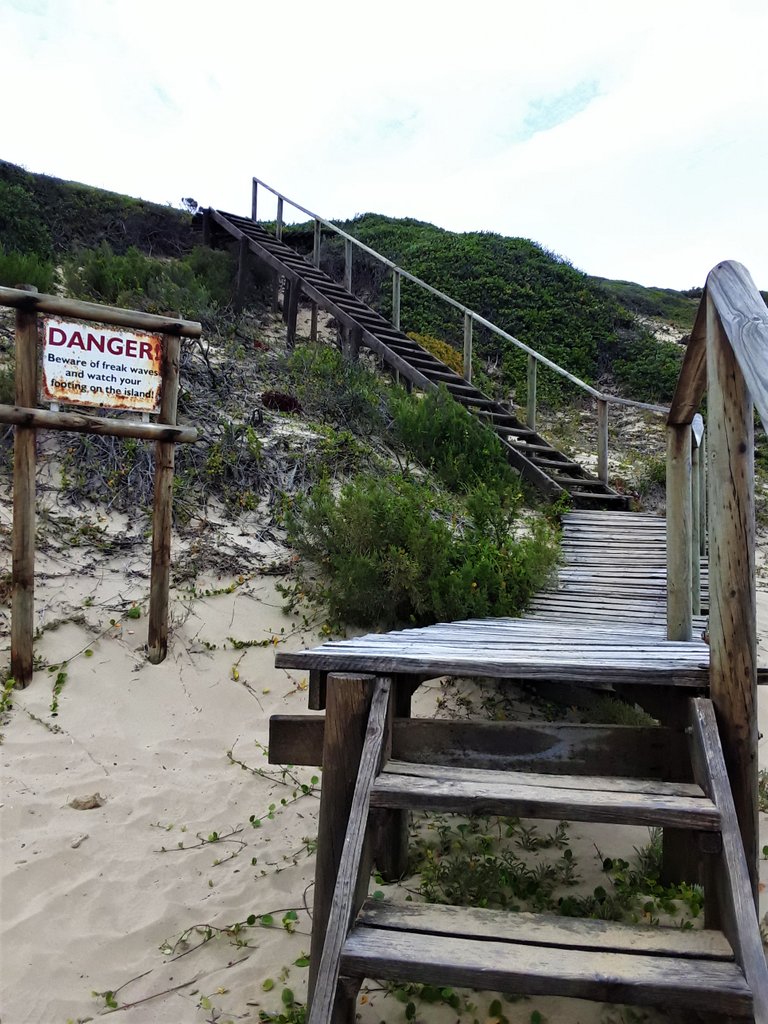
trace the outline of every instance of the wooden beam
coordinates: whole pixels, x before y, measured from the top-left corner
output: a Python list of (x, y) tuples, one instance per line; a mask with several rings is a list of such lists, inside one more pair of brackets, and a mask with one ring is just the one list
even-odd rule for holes
[(597, 403), (598, 429), (597, 446), (598, 457), (597, 462), (597, 476), (603, 483), (607, 484), (609, 468), (608, 463), (608, 449), (609, 445), (608, 424), (608, 401), (598, 398)]
[(81, 301), (63, 298), (59, 296), (34, 293), (14, 288), (0, 287), (0, 305), (32, 312), (49, 313), (108, 325), (123, 326), (152, 333), (163, 333), (168, 335), (198, 339), (202, 334), (202, 328), (200, 323)]
[(464, 318), (463, 360), (463, 377), (470, 384), (472, 380), (472, 364), (473, 342), (473, 322), (471, 314), (465, 311)]
[(350, 813), (363, 747), (374, 684), (373, 677), (335, 674), (328, 677), (328, 727), (324, 734), (322, 759), (323, 769), (322, 792), (319, 812), (308, 992), (308, 1003), (312, 999), (322, 956), (324, 941), (333, 902), (334, 890), (344, 847), (347, 821)]
[(235, 300), (235, 309), (236, 313), (241, 313), (244, 304), (247, 281), (247, 268), (249, 249), (247, 237), (244, 235), (239, 239), (238, 254), (238, 261), (236, 285)]
[(345, 239), (344, 251), (345, 257), (343, 283), (345, 288), (348, 292), (352, 292), (353, 253), (353, 245), (351, 239)]
[(115, 419), (72, 412), (57, 412), (33, 408), (0, 405), (0, 423), (8, 423), (23, 426), (108, 436), (125, 437), (181, 442), (195, 442), (199, 435), (194, 427), (183, 427), (162, 423), (146, 423), (120, 419)]
[[(156, 445), (155, 463), (151, 573), (148, 634), (148, 660), (155, 664), (162, 662), (167, 655), (168, 629), (168, 611), (171, 553), (173, 484), (175, 453), (175, 444), (170, 441), (158, 441)], [(173, 425), (176, 421), (179, 381), (180, 342), (178, 338), (168, 336), (163, 339), (163, 380), (160, 415), (163, 421)]]
[(707, 355), (706, 336), (706, 289), (698, 308), (693, 330), (689, 339), (667, 420), (668, 424), (679, 425), (691, 423), (701, 404), (706, 388), (707, 369), (706, 364)]
[(710, 693), (716, 709), (723, 749), (755, 898), (757, 893), (758, 869), (756, 636), (753, 408), (749, 388), (711, 297), (707, 305), (708, 426), (709, 591)]
[(392, 322), (395, 328), (399, 330), (400, 326), (401, 300), (401, 275), (397, 270), (393, 270), (392, 279)]
[[(35, 503), (36, 497), (36, 431), (34, 426), (16, 425), (14, 441), (12, 559), (11, 673), (17, 687), (24, 688), (31, 682), (33, 671), (35, 527), (36, 519)], [(33, 406), (37, 399), (37, 349), (38, 345), (37, 312), (17, 307), (15, 338), (15, 399), (18, 406)], [(31, 294), (34, 286), (28, 286), (30, 291), (21, 294)]]
[(690, 641), (692, 637), (691, 558), (691, 430), (687, 424), (667, 426), (667, 520), (666, 537), (667, 565), (667, 640)]
[[(503, 770), (526, 770), (557, 774), (565, 769), (572, 774), (620, 775), (624, 777), (684, 781), (690, 780), (690, 762), (678, 731), (660, 727), (603, 726), (551, 723), (459, 722), (397, 717), (393, 724), (393, 756), (401, 760)], [(269, 722), (269, 761), (273, 764), (321, 765), (323, 756), (324, 716), (288, 716), (274, 715)]]
[(257, 221), (258, 191), (258, 180), (255, 178), (252, 179), (252, 193), (251, 214), (251, 218), (254, 222)]
[(536, 430), (537, 412), (537, 359), (533, 356), (529, 354), (527, 364), (526, 412), (526, 424), (531, 430)]

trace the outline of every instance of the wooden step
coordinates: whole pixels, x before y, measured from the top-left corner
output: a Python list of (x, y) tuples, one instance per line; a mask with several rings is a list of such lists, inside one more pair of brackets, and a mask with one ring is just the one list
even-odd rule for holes
[(390, 761), (374, 782), (371, 793), (371, 805), (396, 809), (426, 809), (474, 814), (494, 814), (517, 817), (621, 823), (715, 831), (720, 828), (720, 816), (714, 804), (698, 786), (611, 778), (585, 780), (578, 776), (529, 776), (525, 774)]
[(544, 915), (368, 900), (341, 951), (341, 973), (346, 976), (426, 983), (439, 986), (461, 986), (526, 995), (557, 995), (600, 1001), (707, 1011), (724, 1016), (750, 1016), (753, 1007), (750, 990), (728, 944), (721, 933), (623, 925), (601, 921), (568, 919)]

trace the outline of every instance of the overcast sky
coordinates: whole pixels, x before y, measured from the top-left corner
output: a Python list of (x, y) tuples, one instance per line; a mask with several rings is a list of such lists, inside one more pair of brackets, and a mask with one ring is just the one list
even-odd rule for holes
[(250, 178), (256, 175), (323, 217), (344, 218), (368, 211), (422, 219), (453, 230), (486, 230), (532, 238), (591, 274), (677, 288), (699, 285), (717, 261), (737, 258), (750, 269), (759, 287), (768, 288), (768, 2), (764, 0), (525, 0), (386, 0), (374, 4), (363, 0), (220, 0), (199, 4), (174, 0), (0, 0), (0, 70), (5, 126), (0, 156), (31, 169), (178, 206), (182, 195), (235, 213), (250, 211)]

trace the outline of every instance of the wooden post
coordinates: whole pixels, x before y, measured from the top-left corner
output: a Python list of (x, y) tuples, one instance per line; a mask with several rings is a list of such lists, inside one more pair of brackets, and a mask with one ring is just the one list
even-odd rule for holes
[(283, 198), (278, 196), (277, 204), (275, 236), (278, 240), (282, 240), (283, 228)]
[(296, 327), (299, 299), (301, 290), (298, 279), (291, 282), (286, 282), (286, 288), (291, 287), (286, 301), (284, 298), (284, 307), (287, 300), (286, 322), (287, 326), (286, 343), (287, 349), (291, 350), (295, 349), (296, 331)]
[(352, 363), (357, 362), (359, 357), (359, 349), (362, 342), (362, 329), (359, 327), (344, 327), (342, 333), (342, 353), (345, 360)]
[(204, 246), (211, 247), (212, 241), (212, 220), (210, 210), (210, 208), (206, 208), (203, 212), (202, 231), (202, 242)]
[(527, 402), (526, 417), (527, 426), (532, 430), (536, 430), (537, 406), (537, 360), (533, 355), (529, 355), (527, 365), (527, 385), (526, 398)]
[(251, 218), (253, 221), (257, 221), (257, 209), (258, 187), (258, 183), (255, 177), (252, 181), (252, 197)]
[[(314, 227), (313, 250), (313, 266), (319, 269), (320, 263), (320, 257), (322, 230), (322, 226), (320, 220), (314, 220)], [(313, 343), (317, 341), (318, 313), (318, 308), (317, 303), (313, 301), (311, 305), (310, 334), (310, 339)]]
[[(148, 660), (155, 664), (162, 662), (167, 655), (168, 627), (168, 605), (170, 577), (173, 481), (175, 454), (175, 444), (171, 441), (158, 441), (155, 450), (155, 464), (151, 574), (148, 637)], [(163, 335), (163, 379), (160, 414), (161, 422), (176, 425), (179, 380), (180, 340), (177, 336)]]
[(699, 502), (700, 520), (699, 534), (700, 538), (700, 555), (706, 556), (708, 543), (707, 538), (707, 458), (706, 433), (702, 437), (700, 445), (700, 476), (699, 480), (700, 488), (700, 498)]
[(274, 316), (279, 312), (279, 299), (280, 277), (277, 271), (272, 271), (272, 303), (271, 310)]
[(690, 641), (692, 637), (691, 562), (691, 432), (689, 424), (667, 426), (666, 535), (667, 569), (667, 640)]
[(598, 427), (598, 457), (597, 468), (598, 478), (606, 484), (608, 483), (608, 404), (607, 400), (601, 399), (597, 399)]
[(401, 275), (397, 270), (393, 270), (392, 283), (392, 322), (394, 327), (398, 330), (400, 329), (401, 299)]
[(711, 298), (707, 299), (708, 448), (709, 580), (710, 694), (715, 707), (723, 749), (754, 896), (757, 904), (758, 864), (756, 637), (754, 485), (754, 435), (752, 398)]
[(285, 278), (284, 283), (283, 294), (282, 315), (283, 321), (287, 324), (288, 320), (289, 308), (291, 300), (292, 284), (291, 280), (289, 278)]
[(353, 250), (352, 241), (349, 239), (345, 239), (345, 252), (344, 275), (343, 285), (348, 292), (352, 292), (352, 278)]
[(323, 751), (322, 792), (319, 812), (308, 991), (308, 1004), (314, 992), (345, 836), (363, 745), (374, 682), (372, 677), (333, 674), (328, 676)]
[[(15, 426), (14, 442), (12, 561), (11, 674), (18, 688), (24, 688), (31, 682), (33, 670), (34, 604), (34, 586), (36, 470), (36, 431), (33, 427)], [(37, 404), (37, 313), (18, 309), (16, 313), (15, 358), (16, 362), (15, 401), (17, 406), (31, 408)], [(22, 290), (36, 292), (37, 288), (27, 284)]]
[(244, 235), (239, 239), (237, 280), (236, 284), (235, 309), (237, 313), (241, 312), (244, 304), (247, 281), (247, 264), (249, 249), (248, 238)]
[(473, 339), (473, 320), (470, 312), (465, 312), (464, 317), (463, 361), (463, 375), (465, 380), (470, 384), (472, 379), (472, 361)]
[(700, 449), (694, 436), (692, 448), (691, 506), (691, 524), (692, 528), (691, 553), (692, 615), (701, 615), (701, 576), (700, 531), (700, 475), (701, 471), (700, 458)]
[[(381, 808), (372, 808), (370, 814), (371, 843), (374, 861), (377, 869), (385, 881), (392, 882), (400, 879), (406, 874), (408, 862), (409, 823), (410, 811)], [(411, 711), (411, 698), (419, 683), (409, 676), (399, 675), (392, 678), (392, 696), (390, 702), (390, 734), (389, 738), (391, 747), (391, 726), (394, 718), (409, 718)], [(391, 751), (388, 747), (385, 751), (385, 758), (391, 757)]]

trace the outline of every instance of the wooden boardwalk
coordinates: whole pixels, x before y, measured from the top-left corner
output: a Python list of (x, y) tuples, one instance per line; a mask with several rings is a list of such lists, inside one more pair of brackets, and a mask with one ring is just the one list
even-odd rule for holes
[[(322, 671), (412, 674), (427, 678), (442, 675), (467, 675), (583, 683), (629, 683), (705, 688), (708, 681), (709, 649), (700, 637), (707, 618), (699, 617), (694, 624), (693, 642), (666, 641), (666, 527), (664, 519), (648, 515), (585, 510), (565, 515), (563, 526), (563, 561), (556, 583), (538, 595), (523, 618), (468, 620), (334, 641), (308, 651), (278, 653), (276, 665)], [(706, 603), (706, 565), (702, 569), (703, 607)]]

